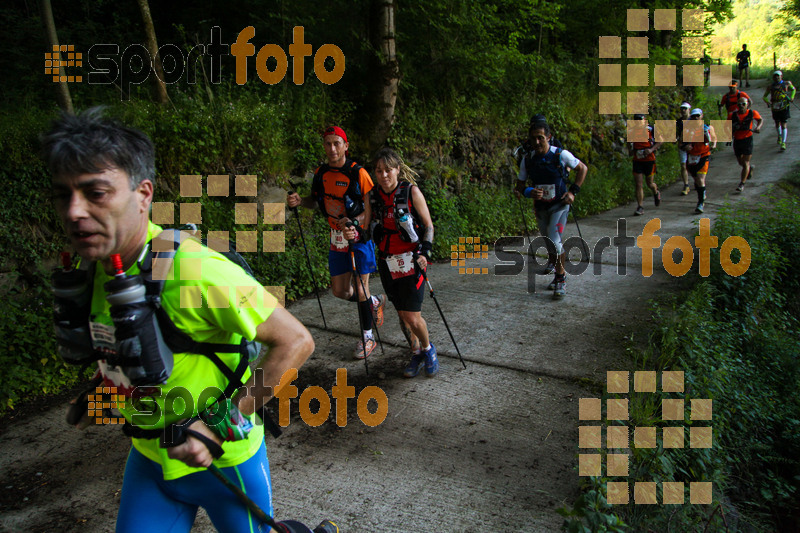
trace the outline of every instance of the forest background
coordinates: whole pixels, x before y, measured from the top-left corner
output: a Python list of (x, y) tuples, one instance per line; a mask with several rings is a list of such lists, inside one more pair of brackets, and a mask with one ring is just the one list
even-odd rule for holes
[[(234, 203), (242, 198), (180, 197), (179, 175), (257, 175), (260, 185), (258, 201), (282, 201), (281, 190), (300, 184), (300, 192), (308, 192), (310, 173), (323, 159), (319, 133), (329, 124), (339, 124), (348, 132), (352, 157), (368, 166), (372, 154), (383, 145), (395, 147), (418, 173), (436, 225), (436, 257), (449, 258), (449, 246), (460, 235), (480, 235), (489, 242), (500, 236), (527, 232), (511, 189), (517, 175), (512, 150), (525, 138), (529, 116), (545, 113), (558, 139), (591, 169), (576, 208), (578, 216), (603, 211), (634, 198), (625, 141), (625, 115), (598, 115), (598, 64), (623, 61), (599, 59), (598, 36), (627, 36), (627, 9), (675, 9), (678, 22), (676, 31), (647, 30), (650, 58), (626, 63), (671, 64), (696, 64), (681, 55), (681, 37), (704, 36), (710, 58), (730, 65), (744, 42), (754, 56), (753, 77), (768, 75), (775, 66), (796, 82), (800, 53), (800, 2), (667, 0), (598, 3), (592, 0), (495, 0), (483, 2), (426, 0), (405, 3), (385, 0), (356, 0), (342, 4), (281, 0), (224, 2), (179, 0), (170, 2), (79, 0), (73, 2), (10, 0), (0, 6), (4, 27), (0, 93), (0, 213), (0, 290), (5, 297), (0, 300), (0, 414), (44, 394), (52, 394), (74, 385), (82, 377), (56, 357), (52, 336), (49, 272), (65, 244), (50, 202), (49, 174), (38, 157), (38, 136), (63, 107), (79, 110), (103, 103), (110, 114), (145, 131), (155, 141), (157, 154), (157, 202), (201, 202), (204, 227), (233, 231), (252, 228), (234, 224)], [(77, 83), (57, 84), (44, 74), (44, 54), (53, 48), (45, 22), (50, 12), (59, 43), (84, 53), (83, 67), (69, 67), (69, 74), (89, 75), (86, 53), (94, 44), (117, 44), (121, 55), (130, 45), (161, 46), (172, 43), (186, 55), (195, 45), (210, 43), (212, 27), (220, 27), (222, 43), (233, 44), (240, 30), (253, 25), (255, 52), (272, 43), (289, 53), (296, 26), (303, 26), (305, 40), (315, 51), (326, 42), (340, 47), (347, 65), (340, 81), (328, 86), (315, 76), (312, 57), (306, 59), (299, 85), (290, 59), (284, 80), (270, 86), (259, 79), (251, 56), (246, 84), (235, 83), (233, 57), (222, 58), (222, 78), (215, 84), (208, 60), (190, 67), (176, 84), (157, 84), (155, 73), (124, 98), (120, 80), (107, 77), (102, 84)], [(285, 286), (287, 301), (309, 293), (313, 286), (294, 221), (281, 225), (258, 224), (258, 230), (285, 230), (285, 254), (250, 254), (247, 259), (265, 285)], [(678, 102), (687, 100), (711, 113), (716, 106), (698, 86), (655, 87), (650, 77), (650, 120), (674, 118)], [(798, 494), (800, 467), (783, 452), (777, 454), (784, 469), (776, 492), (774, 479), (765, 480), (754, 512), (766, 515)], [(300, 214), (316, 273), (326, 269), (325, 224), (320, 216), (306, 210)], [(571, 519), (574, 528), (615, 515), (606, 507), (579, 502)], [(658, 182), (664, 184), (677, 180), (677, 155), (671, 145), (660, 152)], [(704, 31), (681, 31), (681, 9), (704, 9)], [(795, 414), (773, 420), (774, 424), (800, 427)], [(795, 274), (786, 270), (774, 282), (779, 285)], [(720, 463), (708, 458), (707, 472), (719, 470)], [(788, 300), (777, 293), (776, 300), (782, 310)], [(787, 306), (791, 325), (798, 310)], [(689, 364), (675, 355), (668, 364)]]

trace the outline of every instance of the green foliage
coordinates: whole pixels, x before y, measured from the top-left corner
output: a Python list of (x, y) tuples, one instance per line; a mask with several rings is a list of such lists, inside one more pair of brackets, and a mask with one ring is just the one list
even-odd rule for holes
[(75, 384), (79, 379), (78, 367), (67, 366), (56, 353), (52, 317), (52, 297), (47, 288), (41, 286), (25, 291), (13, 287), (4, 297), (1, 308), (3, 319), (0, 323), (0, 382), (3, 386), (0, 390), (0, 413), (14, 408), (15, 404), (46, 394), (52, 394)]
[[(711, 275), (669, 306), (655, 306), (657, 328), (645, 352), (632, 351), (637, 361), (636, 370), (682, 370), (685, 374), (685, 394), (669, 394), (675, 398), (709, 398), (713, 400), (713, 447), (709, 449), (664, 449), (661, 441), (655, 449), (632, 449), (629, 481), (713, 481), (715, 496), (725, 492), (747, 520), (760, 531), (795, 530), (800, 490), (800, 384), (800, 344), (796, 341), (800, 326), (800, 308), (795, 304), (800, 294), (800, 199), (792, 198), (776, 201), (754, 212), (743, 209), (722, 209), (712, 234), (718, 236), (720, 245), (731, 236), (743, 237), (750, 247), (750, 268), (741, 276), (731, 276), (722, 269), (718, 247), (711, 253)], [(713, 530), (723, 526), (719, 517), (695, 507), (633, 506), (615, 508), (612, 512), (636, 530), (666, 530), (668, 523), (676, 530), (690, 530), (697, 525)], [(662, 427), (675, 424), (661, 420), (659, 396), (651, 394), (631, 394), (629, 425)], [(572, 511), (565, 511), (571, 518), (570, 527), (577, 528), (589, 523), (589, 515), (577, 503)], [(691, 427), (688, 403), (685, 424)], [(741, 259), (737, 254), (730, 259), (735, 263)], [(601, 508), (593, 512), (608, 513)]]

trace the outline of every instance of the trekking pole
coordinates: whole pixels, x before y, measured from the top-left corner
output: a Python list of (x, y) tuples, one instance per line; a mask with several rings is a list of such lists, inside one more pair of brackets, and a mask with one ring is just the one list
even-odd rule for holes
[[(351, 259), (353, 263), (354, 267), (354, 273), (359, 280), (362, 288), (362, 292), (366, 295), (366, 291), (363, 280), (356, 270), (355, 266), (355, 262), (354, 253), (352, 249), (352, 243), (348, 243), (350, 244)], [(382, 355), (385, 355), (385, 351), (382, 342), (378, 326), (374, 323), (374, 328), (377, 339), (380, 346)], [(351, 222), (346, 225), (348, 227), (357, 226), (359, 222)]]
[[(297, 221), (302, 243), (304, 247), (306, 258), (312, 281), (314, 286), (314, 290), (321, 314), (324, 326), (327, 331), (327, 325), (324, 314), (312, 265), (307, 247), (304, 238), (304, 236), (297, 206), (296, 207), (291, 208), (295, 215)], [(296, 185), (290, 182), (293, 189), (297, 189)], [(295, 193), (291, 189), (288, 194)]]
[[(363, 280), (358, 272), (353, 248), (354, 242), (353, 240), (348, 240), (349, 251), (353, 270), (353, 274), (359, 281), (361, 285), (363, 294), (366, 296), (366, 291)], [(363, 332), (365, 327), (360, 310), (358, 314), (361, 331), (362, 346), (364, 355), (365, 371), (368, 375), (368, 363), (367, 361), (368, 357), (366, 349), (366, 343)], [(374, 328), (377, 335), (379, 343), (381, 347), (382, 354), (386, 354), (385, 353), (379, 334), (377, 324)], [(347, 228), (357, 225), (352, 222), (345, 223)]]
[(580, 238), (584, 247), (584, 251), (586, 252), (587, 256), (587, 263), (591, 261), (591, 257), (589, 251), (587, 242), (583, 239), (582, 233), (580, 229), (577, 217), (573, 209), (570, 209), (571, 214), (572, 212), (574, 222), (575, 222)]
[(522, 216), (524, 227), (525, 235), (528, 241), (529, 244), (531, 242), (528, 230), (527, 221), (525, 214), (525, 211), (521, 196), (517, 196), (518, 201), (518, 205), (519, 205)]
[(427, 277), (426, 271), (423, 268), (422, 272), (423, 278), (424, 278), (429, 289), (431, 298), (433, 299), (445, 326), (454, 345), (458, 354), (460, 360), (465, 370), (467, 368), (459, 349), (441, 308), (435, 295), (434, 290), (431, 285)]

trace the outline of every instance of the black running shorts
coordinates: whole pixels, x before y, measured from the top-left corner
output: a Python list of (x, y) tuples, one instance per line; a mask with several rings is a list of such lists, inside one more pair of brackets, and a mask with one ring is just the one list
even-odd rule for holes
[(638, 174), (642, 174), (647, 177), (648, 177), (656, 173), (656, 166), (655, 161), (633, 161), (633, 173)]
[(385, 292), (389, 300), (394, 306), (396, 310), (401, 311), (417, 312), (421, 311), (425, 291), (424, 279), (418, 266), (415, 267), (415, 274), (396, 279), (392, 279), (387, 263), (384, 259), (378, 259), (378, 268), (382, 284)]
[(753, 151), (753, 135), (743, 139), (733, 139), (733, 148), (735, 156), (746, 155), (752, 155)]
[(773, 120), (780, 122), (786, 122), (790, 117), (790, 108), (787, 107), (781, 110), (772, 110), (772, 116)]

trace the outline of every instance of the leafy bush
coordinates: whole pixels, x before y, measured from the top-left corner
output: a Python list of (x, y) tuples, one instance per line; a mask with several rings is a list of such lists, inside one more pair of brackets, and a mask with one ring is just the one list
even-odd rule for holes
[[(713, 481), (715, 500), (724, 492), (758, 531), (797, 530), (798, 503), (800, 494), (800, 354), (800, 312), (795, 304), (800, 288), (799, 246), (800, 240), (800, 200), (792, 198), (772, 202), (755, 212), (739, 209), (722, 209), (713, 231), (721, 244), (730, 236), (742, 236), (750, 246), (751, 262), (747, 272), (736, 278), (725, 273), (721, 267), (719, 249), (712, 250), (710, 278), (698, 281), (693, 289), (668, 306), (655, 306), (656, 323), (661, 324), (651, 339), (649, 350), (635, 353), (637, 370), (682, 370), (685, 374), (685, 393), (669, 395), (676, 398), (709, 398), (713, 400), (713, 447), (709, 449), (666, 449), (632, 449), (629, 481)], [(590, 482), (583, 500), (576, 502), (572, 510), (563, 509), (567, 531), (607, 531), (590, 525), (615, 515), (635, 530), (665, 530), (670, 523), (674, 529), (689, 530), (694, 524), (723, 528), (720, 513), (712, 518), (711, 508), (648, 506), (628, 506), (611, 509), (585, 503), (597, 489)], [(657, 394), (633, 394), (630, 398), (630, 425), (662, 427), (675, 424), (662, 421)]]

